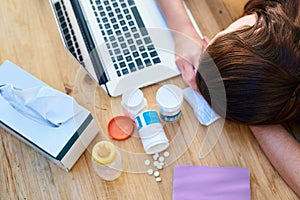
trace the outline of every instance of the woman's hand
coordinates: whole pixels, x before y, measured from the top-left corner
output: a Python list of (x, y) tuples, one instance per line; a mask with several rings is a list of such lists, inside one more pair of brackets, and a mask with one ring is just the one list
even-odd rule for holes
[(186, 84), (193, 88), (194, 90), (198, 91), (195, 78), (201, 56), (208, 43), (208, 39), (207, 38), (201, 39), (199, 35), (196, 32), (193, 27), (190, 27), (190, 29), (184, 32), (178, 33), (173, 33), (175, 42), (175, 49), (176, 61), (175, 59), (176, 64), (179, 69)]
[(208, 42), (206, 39), (202, 39), (196, 31), (186, 11), (182, 0), (156, 0), (160, 7), (168, 23), (169, 28), (172, 30), (173, 38), (174, 36), (175, 45), (176, 63), (182, 75), (184, 81), (195, 90), (198, 90), (196, 84), (195, 76), (196, 74), (196, 69), (198, 68), (199, 60), (203, 51), (206, 47)]

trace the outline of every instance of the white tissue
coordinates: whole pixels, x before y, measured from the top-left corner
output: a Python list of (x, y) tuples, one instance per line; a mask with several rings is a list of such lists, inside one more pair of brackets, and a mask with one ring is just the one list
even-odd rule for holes
[(203, 97), (203, 96), (198, 93), (195, 91), (190, 87), (183, 89), (183, 94), (184, 98), (190, 105), (193, 108), (195, 115), (199, 121), (202, 125), (208, 126), (220, 118), (220, 116), (214, 112), (210, 106)]
[(57, 127), (74, 117), (80, 110), (76, 101), (70, 96), (46, 86), (41, 86), (25, 89), (19, 89), (15, 88), (12, 84), (8, 84), (0, 86), (0, 95), (15, 109), (26, 117), (41, 123), (48, 125)]

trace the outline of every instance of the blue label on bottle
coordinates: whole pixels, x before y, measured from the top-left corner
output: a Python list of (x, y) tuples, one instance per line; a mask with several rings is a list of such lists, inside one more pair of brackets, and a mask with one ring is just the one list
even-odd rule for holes
[(147, 111), (143, 113), (142, 116), (138, 116), (135, 118), (137, 125), (138, 130), (139, 130), (144, 127), (146, 127), (152, 124), (161, 124), (159, 116), (157, 112), (155, 111)]
[(160, 123), (160, 120), (158, 115), (157, 112), (153, 111), (146, 111), (148, 112), (144, 112), (143, 115), (144, 118), (147, 126), (151, 124), (158, 123)]
[(142, 125), (142, 124), (141, 120), (139, 116), (137, 116), (136, 119), (137, 127), (139, 131), (143, 126)]

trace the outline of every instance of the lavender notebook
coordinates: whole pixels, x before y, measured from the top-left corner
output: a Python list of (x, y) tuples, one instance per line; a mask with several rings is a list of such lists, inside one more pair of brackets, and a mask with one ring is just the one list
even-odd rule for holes
[(173, 200), (250, 200), (250, 174), (249, 169), (245, 168), (237, 168), (215, 167), (189, 166), (176, 166), (174, 170), (173, 191)]

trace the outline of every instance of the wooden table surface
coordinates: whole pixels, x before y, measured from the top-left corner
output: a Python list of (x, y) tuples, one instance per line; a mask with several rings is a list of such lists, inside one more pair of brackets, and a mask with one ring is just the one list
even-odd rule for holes
[[(146, 175), (143, 160), (152, 158), (144, 154), (140, 140), (134, 135), (130, 139), (120, 142), (113, 141), (122, 152), (124, 172), (120, 178), (112, 182), (103, 181), (95, 173), (91, 164), (91, 148), (94, 143), (103, 139), (108, 139), (106, 128), (109, 119), (122, 113), (120, 106), (120, 98), (110, 98), (88, 77), (79, 65), (66, 50), (62, 44), (50, 5), (48, 0), (1, 0), (0, 15), (0, 64), (8, 59), (54, 88), (74, 96), (78, 102), (90, 110), (96, 119), (100, 128), (100, 132), (77, 162), (69, 173), (66, 172), (4, 130), (0, 128), (0, 154), (1, 158), (0, 173), (0, 199), (56, 199), (172, 199), (173, 170), (176, 165), (186, 165), (236, 167), (250, 168), (251, 178), (251, 200), (292, 200), (298, 198), (277, 173), (266, 158), (247, 126), (227, 121), (223, 124), (221, 120), (208, 128), (200, 125), (194, 116), (192, 111), (188, 104), (184, 103), (182, 116), (179, 122), (171, 124), (163, 124), (171, 143), (169, 150), (171, 156), (167, 159), (165, 168), (161, 171), (162, 183), (156, 183), (153, 176)], [(187, 4), (192, 12), (203, 34), (210, 37), (223, 29), (240, 16), (246, 0), (186, 0)], [(185, 87), (180, 76), (148, 87), (143, 90), (150, 106), (155, 106), (155, 93), (160, 86), (167, 83), (172, 83), (181, 87)]]

